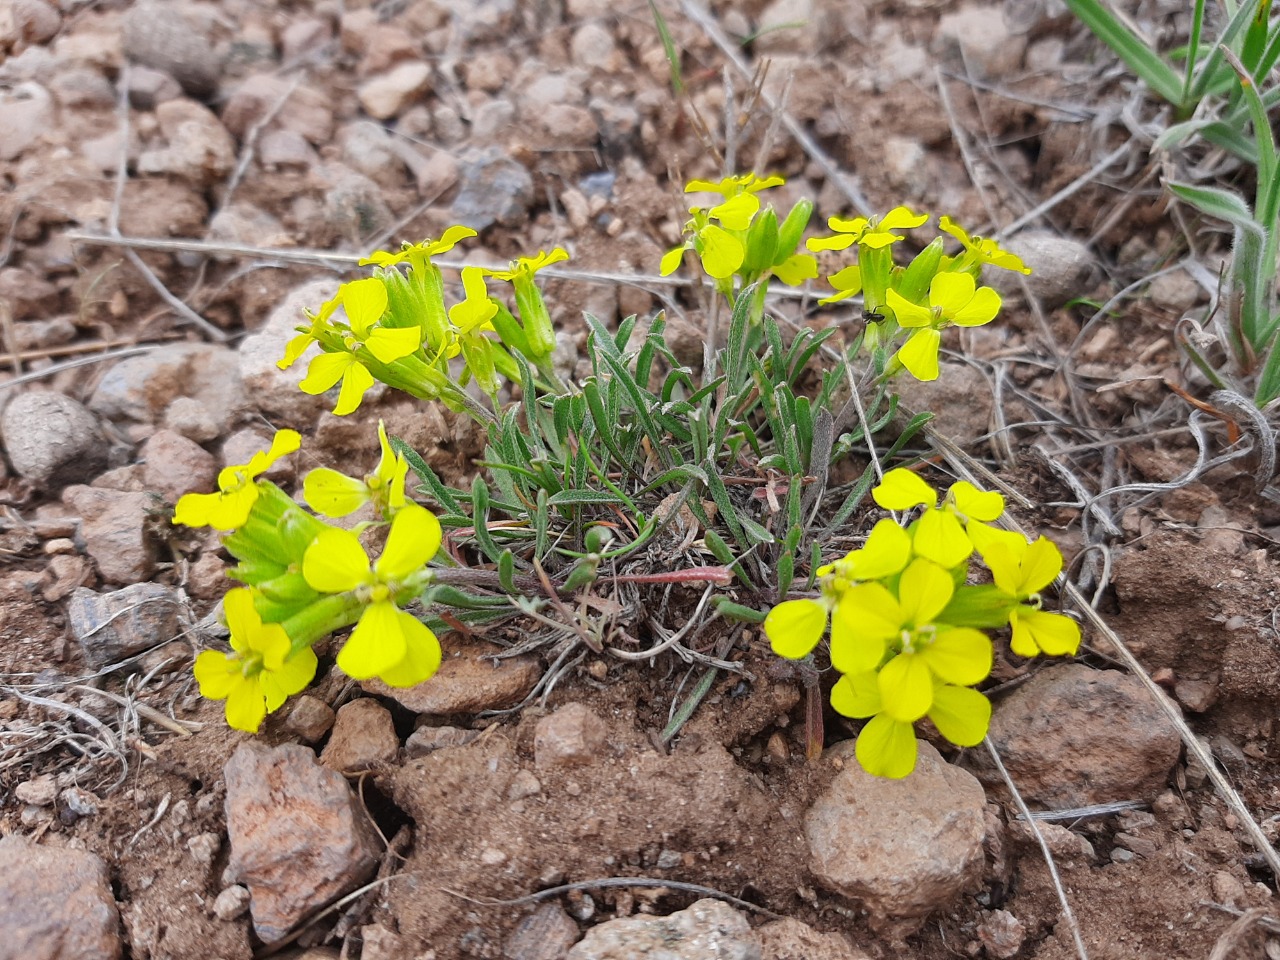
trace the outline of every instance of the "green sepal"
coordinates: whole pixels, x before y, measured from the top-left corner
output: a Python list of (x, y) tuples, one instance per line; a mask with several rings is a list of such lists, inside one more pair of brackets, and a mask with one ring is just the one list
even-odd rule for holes
[(933, 279), (939, 271), (944, 249), (944, 238), (938, 237), (928, 244), (911, 262), (902, 273), (895, 288), (904, 298), (913, 303), (922, 303)]
[(516, 350), (527, 357), (530, 356), (530, 348), (525, 332), (516, 319), (504, 304), (495, 300), (498, 305), (498, 309), (491, 321), (501, 340), (508, 348)]
[(750, 280), (757, 278), (774, 264), (778, 246), (779, 234), (777, 218), (772, 206), (765, 208), (752, 222), (746, 237), (744, 262), (738, 271), (739, 275)]
[(1018, 604), (1018, 600), (1003, 593), (992, 585), (964, 586), (957, 589), (948, 605), (936, 618), (937, 622), (956, 627), (966, 627), (980, 629), (992, 629), (1007, 625), (1011, 613)]
[(808, 199), (801, 199), (793, 207), (779, 228), (775, 256), (770, 266), (780, 264), (794, 254), (811, 219), (814, 209), (814, 203)]
[(263, 598), (270, 602), (286, 605), (299, 606), (310, 602), (321, 595), (307, 583), (301, 572), (287, 572), (274, 578), (257, 582), (255, 586)]
[(892, 244), (878, 249), (865, 244), (859, 244), (858, 262), (861, 268), (865, 309), (869, 311), (878, 310), (886, 304), (885, 292), (888, 288), (890, 275), (893, 265)]

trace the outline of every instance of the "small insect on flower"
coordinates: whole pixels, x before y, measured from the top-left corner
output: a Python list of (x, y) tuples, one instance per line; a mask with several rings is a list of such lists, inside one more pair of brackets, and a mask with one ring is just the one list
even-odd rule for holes
[(217, 476), (218, 492), (206, 494), (192, 493), (183, 495), (176, 504), (172, 523), (194, 527), (210, 526), (218, 530), (227, 531), (236, 529), (244, 524), (260, 495), (255, 479), (271, 468), (277, 460), (299, 449), (301, 436), (295, 431), (286, 429), (277, 432), (268, 451), (255, 453), (247, 464), (226, 466)]

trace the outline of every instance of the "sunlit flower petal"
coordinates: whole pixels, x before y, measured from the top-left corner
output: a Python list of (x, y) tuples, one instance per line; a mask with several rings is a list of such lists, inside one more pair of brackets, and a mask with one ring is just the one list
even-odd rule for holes
[(881, 698), (886, 713), (896, 719), (908, 723), (919, 719), (926, 714), (932, 703), (934, 681), (928, 665), (920, 655), (902, 653), (890, 660), (879, 672), (878, 679)]
[(865, 771), (875, 776), (898, 779), (908, 776), (914, 769), (917, 759), (917, 741), (911, 724), (897, 721), (884, 712), (871, 719), (862, 729), (855, 744), (855, 754), (859, 763)]
[(830, 701), (833, 708), (841, 715), (859, 719), (873, 716), (883, 711), (876, 672), (869, 672), (843, 675), (832, 688)]
[(303, 559), (303, 574), (306, 581), (312, 588), (322, 593), (339, 593), (354, 589), (358, 586), (372, 581), (368, 555), (354, 533), (344, 529), (328, 527), (319, 534), (305, 552)]
[(908, 328), (917, 328), (928, 327), (933, 321), (933, 315), (930, 309), (910, 302), (895, 290), (889, 288), (885, 294), (887, 304), (893, 311), (899, 325)]
[(374, 568), (379, 578), (397, 578), (405, 576), (423, 567), (439, 550), (442, 540), (442, 531), (439, 521), (431, 512), (416, 504), (409, 503), (401, 510), (397, 512), (392, 522), (385, 547)]
[(439, 668), (442, 657), (440, 645), (435, 635), (423, 624), (410, 614), (400, 611), (399, 620), (406, 644), (406, 655), (402, 660), (379, 674), (380, 679), (390, 687), (405, 688), (415, 686), (433, 676)]
[(244, 682), (236, 685), (227, 695), (225, 711), (228, 725), (236, 729), (256, 733), (267, 713), (265, 696), (257, 682)]
[(698, 233), (701, 244), (700, 257), (704, 268), (708, 275), (716, 279), (727, 279), (742, 265), (746, 253), (741, 242), (725, 230), (713, 224), (708, 224)]
[(418, 326), (393, 328), (381, 326), (371, 331), (365, 340), (365, 345), (378, 361), (388, 364), (414, 353), (422, 342), (422, 329)]
[(904, 623), (917, 627), (930, 623), (944, 609), (954, 593), (954, 582), (948, 571), (926, 558), (917, 558), (910, 563), (903, 572), (898, 588), (899, 602)]
[(877, 504), (887, 510), (903, 511), (921, 505), (932, 507), (938, 503), (938, 495), (923, 479), (913, 472), (904, 468), (895, 468), (884, 475), (880, 483), (872, 491), (872, 497)]
[(951, 486), (947, 495), (954, 503), (957, 510), (967, 518), (985, 522), (995, 521), (1004, 511), (1005, 503), (1003, 496), (996, 491), (982, 491), (967, 481), (959, 481)]
[(977, 691), (965, 687), (946, 685), (940, 685), (934, 689), (933, 704), (929, 711), (928, 716), (940, 733), (949, 741), (959, 746), (970, 747), (981, 743), (988, 730), (991, 714), (991, 705), (987, 698)]
[(829, 613), (825, 605), (814, 599), (796, 599), (782, 602), (774, 606), (764, 620), (763, 629), (770, 641), (773, 652), (788, 659), (802, 659), (816, 647), (826, 630)]
[(329, 468), (317, 468), (308, 472), (304, 480), (304, 501), (316, 512), (329, 517), (344, 517), (354, 512), (370, 499), (370, 492), (367, 484)]
[(207, 699), (220, 700), (225, 699), (233, 688), (242, 677), (239, 660), (214, 651), (203, 651), (196, 657), (193, 670), (199, 685), (201, 695)]
[(967, 686), (979, 683), (990, 674), (993, 656), (991, 640), (983, 633), (975, 629), (965, 628), (940, 630), (933, 643), (925, 647), (919, 654), (938, 678), (948, 683)]
[(884, 518), (876, 523), (862, 548), (851, 553), (846, 559), (850, 566), (850, 577), (859, 580), (879, 580), (902, 572), (911, 558), (912, 546), (910, 535), (893, 519)]
[(949, 511), (932, 509), (924, 512), (914, 525), (913, 546), (915, 553), (949, 570), (964, 562), (973, 552), (972, 544), (955, 514)]
[(374, 602), (366, 607), (351, 635), (339, 653), (336, 661), (339, 668), (354, 680), (366, 679), (384, 673), (404, 659), (407, 653), (405, 626), (401, 619), (401, 612), (390, 601)]
[(384, 282), (377, 276), (344, 283), (339, 292), (352, 331), (361, 339), (365, 339), (370, 328), (380, 320), (387, 309), (388, 297)]
[(913, 377), (922, 382), (932, 382), (939, 377), (939, 355), (941, 336), (937, 330), (930, 327), (919, 329), (911, 335), (899, 350), (896, 357)]

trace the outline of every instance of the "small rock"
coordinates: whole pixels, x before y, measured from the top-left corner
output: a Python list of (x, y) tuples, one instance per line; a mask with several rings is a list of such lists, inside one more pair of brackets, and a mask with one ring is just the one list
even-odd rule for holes
[(191, 837), (187, 842), (187, 847), (193, 860), (206, 866), (212, 865), (222, 846), (220, 835), (206, 831)]
[(41, 595), (47, 602), (54, 603), (59, 602), (71, 594), (74, 589), (92, 584), (95, 578), (86, 559), (75, 555), (58, 555), (50, 558), (46, 570), (46, 578), (49, 582), (41, 588)]
[(287, 247), (295, 245), (291, 234), (275, 216), (254, 203), (238, 201), (219, 211), (209, 223), (207, 238), (210, 242), (253, 245), (264, 247)]
[(183, 3), (148, 0), (133, 6), (125, 13), (122, 24), (124, 53), (131, 61), (168, 73), (193, 97), (208, 98), (217, 92), (222, 66), (210, 19)]
[(367, 692), (393, 698), (414, 713), (438, 716), (477, 712), (508, 707), (520, 702), (532, 688), (541, 675), (541, 664), (534, 657), (514, 657), (495, 662), (485, 658), (501, 649), (490, 645), (470, 644), (457, 656), (446, 639), (445, 657), (438, 672), (422, 684), (409, 688), (390, 688), (377, 679), (362, 681), (361, 687)]
[(250, 894), (247, 888), (238, 884), (229, 886), (220, 892), (213, 902), (212, 911), (218, 919), (228, 922), (241, 916), (248, 911), (250, 903)]
[(85, 407), (63, 394), (48, 392), (28, 392), (16, 396), (0, 416), (0, 431), (10, 463), (19, 475), (37, 485), (48, 488), (87, 480), (103, 471), (107, 461), (107, 447), (97, 418)]
[(318, 52), (333, 39), (332, 23), (326, 18), (301, 16), (290, 21), (281, 32), (280, 41), (282, 58), (286, 61)]
[(534, 774), (530, 771), (522, 769), (515, 774), (508, 788), (506, 796), (508, 800), (515, 801), (538, 795), (542, 792), (542, 784)]
[(398, 139), (392, 143), (400, 157), (410, 169), (415, 180), (417, 189), (421, 196), (431, 198), (439, 197), (457, 182), (459, 174), (459, 164), (451, 154), (441, 149), (434, 150), (429, 157), (424, 157), (413, 144)]
[(249, 742), (239, 747), (225, 767), (227, 831), (231, 849), (226, 875), (228, 881), (246, 884), (252, 896), (251, 910), (255, 933), (268, 943), (281, 938), (301, 919), (367, 880), (376, 868), (381, 847), (352, 790), (340, 774), (319, 764), (310, 748), (288, 744), (271, 748)]
[(1214, 900), (1219, 904), (1238, 909), (1248, 905), (1248, 900), (1245, 888), (1242, 882), (1226, 870), (1217, 870), (1211, 878), (1211, 888)]
[(1000, 9), (986, 6), (969, 6), (941, 16), (937, 25), (937, 40), (957, 44), (963, 52), (966, 64), (979, 76), (994, 77), (1020, 69), (1026, 46), (1026, 33), (1014, 33), (1007, 27)]
[(57, 302), (58, 290), (52, 283), (27, 269), (16, 267), (7, 267), (0, 270), (0, 298), (9, 302), (12, 317), (17, 320), (38, 317), (46, 314), (51, 301)]
[(511, 101), (505, 98), (495, 98), (483, 104), (472, 113), (471, 137), (472, 143), (489, 143), (497, 141), (516, 118), (516, 110)]
[(129, 84), (129, 103), (135, 109), (152, 112), (159, 104), (182, 97), (183, 92), (181, 85), (167, 72), (136, 64), (130, 71)]
[(202, 405), (214, 418), (220, 435), (228, 431), (232, 423), (247, 409), (248, 403), (240, 378), (237, 353), (226, 347), (209, 344), (174, 344), (162, 347), (143, 355), (126, 358), (109, 369), (90, 399), (88, 407), (104, 417), (154, 423), (162, 418), (165, 410), (179, 397), (187, 397)]
[(285, 729), (306, 743), (312, 744), (318, 741), (334, 726), (336, 714), (328, 705), (318, 698), (307, 694), (303, 694), (294, 698), (290, 709), (285, 720)]
[(405, 742), (406, 756), (411, 759), (423, 756), (441, 749), (466, 745), (479, 737), (480, 731), (448, 726), (423, 726), (414, 731)]
[(1080, 290), (1088, 288), (1089, 278), (1096, 268), (1096, 261), (1089, 249), (1079, 241), (1039, 231), (1029, 231), (1003, 242), (1004, 247), (1017, 254), (1033, 272), (1027, 276), (1005, 270), (990, 267), (984, 275), (984, 281), (1006, 296), (1019, 294), (1024, 280), (1033, 296), (1047, 309), (1056, 309), (1078, 295)]
[(399, 742), (390, 712), (373, 698), (358, 698), (338, 709), (330, 738), (321, 755), (321, 763), (346, 775), (368, 771), (378, 764), (394, 760), (399, 750)]
[(854, 759), (852, 740), (833, 748), (833, 755), (846, 761), (843, 769), (805, 815), (805, 827), (814, 875), (827, 887), (859, 901), (871, 912), (873, 922), (884, 926), (887, 921), (920, 921), (932, 911), (943, 909), (976, 880), (982, 868), (986, 794), (970, 773), (945, 762), (931, 745), (920, 741), (917, 767), (909, 777), (899, 780), (879, 778), (864, 772)]
[(278, 75), (261, 73), (247, 76), (229, 96), (222, 112), (222, 122), (234, 136), (244, 139), (250, 130), (274, 110), (274, 115), (263, 131), (263, 146), (267, 134), (285, 131), (299, 135), (311, 144), (322, 145), (332, 141), (334, 126), (334, 110), (331, 96), (308, 85), (294, 86), (293, 80)]
[(984, 436), (989, 432), (994, 405), (993, 395), (988, 380), (980, 370), (967, 363), (952, 363), (944, 361), (940, 364), (940, 376), (934, 381), (919, 381), (912, 377), (899, 378), (897, 389), (902, 402), (914, 409), (939, 411), (934, 421), (936, 429), (943, 435), (961, 441)]
[(379, 124), (359, 120), (348, 124), (339, 130), (338, 139), (342, 152), (342, 160), (348, 166), (384, 186), (400, 186), (404, 180), (405, 164), (392, 145), (392, 136)]
[(324, 221), (333, 233), (354, 243), (391, 225), (392, 215), (379, 186), (366, 176), (336, 162), (327, 164), (316, 171), (317, 180), (324, 185)]
[(211, 110), (192, 100), (181, 98), (160, 103), (155, 111), (166, 145), (160, 148), (144, 151), (138, 158), (138, 172), (168, 174), (205, 187), (224, 179), (234, 168), (236, 161), (236, 146), (231, 135)]
[(306, 374), (309, 355), (305, 355), (288, 370), (280, 370), (276, 365), (283, 355), (286, 342), (296, 334), (295, 327), (305, 323), (303, 308), (315, 310), (336, 292), (336, 283), (327, 280), (309, 282), (290, 291), (270, 314), (265, 323), (256, 333), (244, 338), (239, 347), (239, 374), (248, 395), (264, 414), (279, 421), (281, 427), (309, 427), (321, 411), (316, 399), (301, 392), (298, 385)]
[(1219, 680), (1216, 674), (1208, 678), (1201, 679), (1183, 678), (1177, 679), (1174, 686), (1174, 694), (1180, 705), (1192, 712), (1203, 713), (1209, 710), (1218, 701), (1219, 687)]
[(27, 44), (43, 44), (54, 38), (61, 26), (62, 18), (58, 10), (43, 0), (14, 0), (11, 14), (14, 26), (19, 37)]
[(7, 90), (0, 90), (0, 130), (4, 130), (4, 136), (0, 138), (0, 161), (16, 160), (44, 133), (51, 128), (55, 116), (54, 101), (48, 90), (33, 81), (24, 81)]
[(50, 89), (57, 101), (62, 107), (97, 108), (108, 108), (114, 105), (116, 101), (115, 91), (110, 82), (99, 71), (86, 67), (66, 70), (54, 76), (50, 81)]
[(1194, 308), (1199, 302), (1203, 294), (1200, 285), (1184, 270), (1179, 269), (1156, 276), (1149, 284), (1146, 292), (1153, 305), (1175, 313), (1184, 313)]
[(814, 0), (773, 0), (761, 13), (754, 32), (753, 47), (756, 51), (774, 53), (813, 54), (817, 33), (812, 22), (814, 15)]
[(406, 956), (405, 947), (401, 937), (381, 924), (370, 924), (362, 927), (360, 933), (363, 944), (361, 952), (361, 960), (398, 960)]
[(1126, 863), (1135, 860), (1135, 855), (1133, 852), (1121, 847), (1116, 847), (1111, 851), (1110, 858), (1113, 863)]
[(1011, 913), (1005, 910), (990, 911), (977, 928), (978, 937), (985, 949), (988, 956), (1007, 960), (1017, 955), (1021, 949), (1026, 936), (1026, 926)]
[(761, 949), (745, 917), (739, 912), (718, 900), (702, 899), (686, 909), (664, 917), (633, 916), (612, 920), (591, 928), (582, 939), (565, 954), (566, 960), (633, 960), (639, 956), (665, 960), (761, 960)]
[(308, 169), (318, 161), (318, 154), (304, 136), (291, 130), (271, 130), (261, 136), (258, 145), (258, 161), (267, 170), (290, 169)]
[(1128, 850), (1145, 859), (1152, 859), (1157, 855), (1159, 847), (1153, 840), (1123, 832), (1119, 832), (1115, 836), (1116, 844)]
[(60, 792), (59, 799), (64, 808), (69, 811), (77, 817), (84, 817), (96, 815), (99, 809), (97, 796), (86, 789), (71, 785)]
[(462, 156), (460, 164), (461, 186), (452, 204), (453, 221), (480, 231), (496, 223), (506, 226), (518, 226), (525, 217), (533, 198), (533, 184), (531, 176), (524, 166), (511, 159), (499, 148), (488, 148), (484, 150), (472, 150)]
[(611, 32), (602, 24), (598, 22), (585, 23), (575, 31), (570, 42), (571, 59), (574, 64), (610, 72), (618, 71), (622, 65), (622, 59), (617, 49)]
[(576, 148), (585, 148), (594, 145), (599, 135), (595, 118), (587, 108), (567, 104), (558, 104), (547, 108), (541, 115), (541, 121), (548, 135), (560, 146)]
[(166, 409), (163, 416), (163, 423), (166, 429), (197, 444), (206, 443), (218, 437), (221, 433), (222, 423), (215, 412), (207, 409), (192, 397), (178, 397)]
[(67, 609), (69, 628), (83, 648), (86, 661), (96, 668), (119, 661), (177, 637), (185, 604), (179, 592), (170, 587), (154, 583), (135, 583), (120, 590), (102, 594), (80, 587), (72, 593)]
[(584, 765), (596, 761), (604, 751), (607, 743), (607, 728), (600, 718), (583, 703), (568, 703), (537, 722), (535, 736), (535, 764), (540, 768), (563, 768)]
[(20, 351), (45, 350), (49, 348), (64, 345), (73, 341), (78, 334), (72, 318), (59, 316), (44, 320), (17, 321), (13, 324), (14, 344), (15, 348)]
[(823, 933), (794, 918), (787, 918), (762, 925), (755, 931), (761, 945), (763, 960), (870, 960), (870, 955), (860, 950), (855, 950), (846, 937), (838, 933)]
[(357, 94), (361, 104), (369, 115), (381, 120), (389, 119), (399, 115), (420, 97), (428, 88), (431, 76), (431, 66), (421, 61), (407, 61), (399, 64), (387, 72), (366, 81), (359, 86)]
[(521, 921), (507, 938), (504, 945), (504, 957), (508, 960), (562, 960), (567, 950), (575, 944), (579, 937), (578, 926), (568, 915), (560, 904), (552, 902), (543, 904)]
[(196, 443), (172, 431), (161, 429), (151, 436), (139, 450), (139, 458), (143, 464), (143, 476), (147, 489), (158, 492), (168, 503), (175, 503), (179, 497), (188, 492), (209, 493), (215, 489), (218, 469), (215, 457)]
[[(1096, 859), (1096, 852), (1088, 839), (1059, 824), (1046, 821), (1037, 822), (1040, 833), (1054, 857), (1065, 861), (1080, 860), (1091, 862)], [(1007, 827), (1010, 839), (1028, 846), (1039, 844), (1030, 826), (1022, 820), (1012, 820)]]
[(213, 553), (204, 553), (189, 566), (186, 584), (186, 588), (193, 597), (203, 600), (213, 600), (219, 598), (225, 590), (227, 563), (220, 557)]
[(80, 533), (84, 540), (86, 553), (93, 559), (104, 581), (117, 584), (136, 584), (149, 580), (155, 569), (155, 546), (147, 534), (146, 525), (158, 506), (153, 497), (140, 493), (121, 492), (77, 485), (66, 488), (63, 492), (62, 500), (79, 513), (81, 520)]
[(13, 834), (0, 839), (0, 903), (4, 904), (4, 956), (14, 958), (38, 958), (42, 960), (118, 960), (121, 956), (120, 921), (106, 865), (99, 857), (84, 851), (33, 845)]
[[(995, 706), (989, 733), (1007, 768), (1027, 800), (1055, 809), (1082, 807), (1120, 798), (1147, 799), (1158, 795), (1179, 756), (1182, 741), (1142, 683), (1118, 671), (1099, 671), (1080, 664), (1061, 664), (1045, 668)], [(975, 759), (980, 775), (994, 783), (999, 779), (981, 753)]]
[(14, 796), (21, 802), (43, 807), (53, 805), (57, 797), (58, 791), (56, 777), (50, 774), (45, 774), (18, 784), (14, 791)]

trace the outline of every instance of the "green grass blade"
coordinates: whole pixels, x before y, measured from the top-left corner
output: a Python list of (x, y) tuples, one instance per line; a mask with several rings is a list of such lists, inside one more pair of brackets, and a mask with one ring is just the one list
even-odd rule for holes
[(650, 7), (669, 67), (672, 87), (676, 95), (683, 95), (685, 91), (680, 62), (680, 54), (675, 44), (665, 19), (658, 9), (654, 0), (649, 0)]
[(1134, 33), (1111, 13), (1105, 5), (1097, 0), (1065, 0), (1067, 6), (1086, 26), (1116, 53), (1144, 83), (1162, 98), (1178, 107), (1182, 107), (1182, 80), (1172, 68), (1167, 64)]

